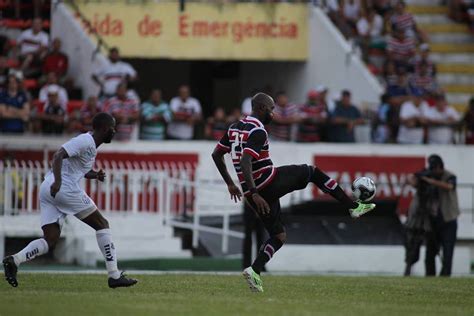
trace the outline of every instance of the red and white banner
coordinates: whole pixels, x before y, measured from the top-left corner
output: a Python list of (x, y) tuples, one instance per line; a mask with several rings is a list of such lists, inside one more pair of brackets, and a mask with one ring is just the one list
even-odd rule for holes
[[(314, 157), (314, 164), (320, 168), (336, 181), (349, 193), (351, 190), (351, 184), (357, 177), (366, 176), (374, 180), (377, 185), (377, 194), (375, 199), (399, 199), (399, 203), (398, 208), (402, 213), (406, 212), (414, 192), (414, 188), (406, 184), (408, 175), (418, 171), (423, 168), (425, 164), (425, 160), (424, 156), (401, 157), (397, 156), (338, 156), (334, 155), (322, 156), (318, 155)], [(323, 198), (323, 193), (319, 190), (315, 188), (314, 195), (318, 198)]]

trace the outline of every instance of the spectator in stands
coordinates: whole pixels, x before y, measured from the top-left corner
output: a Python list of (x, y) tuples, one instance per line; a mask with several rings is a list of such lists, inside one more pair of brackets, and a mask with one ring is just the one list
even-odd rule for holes
[(315, 90), (309, 90), (306, 103), (301, 106), (301, 118), (302, 120), (299, 126), (298, 141), (301, 142), (315, 142), (320, 141), (324, 139), (328, 114), (327, 108), (322, 99), (323, 95)]
[(39, 93), (39, 99), (41, 102), (45, 102), (48, 100), (49, 86), (53, 85), (57, 87), (59, 90), (58, 94), (59, 102), (64, 109), (67, 109), (67, 106), (69, 99), (66, 89), (59, 85), (58, 80), (58, 78), (55, 72), (51, 72), (47, 74), (47, 79), (46, 83), (41, 89)]
[(23, 31), (17, 41), (20, 48), (20, 57), (22, 61), (21, 69), (22, 69), (26, 77), (34, 75), (39, 68), (42, 60), (47, 52), (48, 47), (49, 43), (49, 38), (48, 34), (42, 31), (42, 20), (39, 18), (35, 18), (32, 23), (32, 27), (33, 28)]
[(384, 43), (383, 35), (383, 31), (384, 25), (383, 19), (380, 15), (376, 14), (374, 10), (370, 8), (362, 11), (362, 16), (357, 22), (358, 42), (362, 50), (364, 59), (367, 63), (368, 57), (369, 48), (374, 45), (379, 45)]
[(93, 95), (88, 97), (86, 102), (82, 109), (81, 110), (81, 132), (93, 131), (92, 130), (92, 121), (93, 117), (101, 111), (99, 100), (97, 96)]
[(340, 5), (342, 6), (342, 10), (346, 23), (348, 23), (352, 30), (352, 32), (356, 29), (356, 25), (358, 20), (360, 16), (360, 5), (359, 0), (340, 0)]
[(107, 112), (114, 116), (117, 122), (115, 139), (123, 141), (138, 140), (139, 105), (138, 99), (130, 98), (127, 93), (127, 84), (123, 82), (117, 86), (116, 95), (105, 102), (104, 107), (104, 112)]
[(374, 9), (377, 13), (378, 14), (384, 18), (390, 14), (392, 10), (391, 1), (392, 0), (373, 0), (372, 3)]
[(438, 86), (433, 76), (429, 72), (429, 67), (428, 63), (423, 62), (418, 65), (419, 69), (410, 79), (410, 84), (413, 88), (422, 90), (424, 94), (429, 95), (433, 95), (438, 91)]
[(164, 140), (166, 136), (166, 126), (172, 121), (172, 113), (169, 104), (163, 100), (161, 90), (155, 88), (150, 95), (150, 100), (145, 102), (141, 106), (141, 130), (140, 139), (151, 140)]
[(393, 36), (389, 39), (387, 47), (388, 56), (389, 60), (394, 62), (397, 69), (401, 68), (405, 68), (412, 72), (414, 59), (416, 51), (416, 43), (413, 38), (406, 37), (405, 33), (403, 29), (397, 28), (393, 28)]
[(421, 65), (427, 65), (427, 73), (434, 78), (435, 78), (437, 71), (435, 63), (431, 60), (430, 55), (430, 49), (429, 44), (425, 43), (424, 43), (419, 46), (419, 55), (416, 56), (415, 63), (415, 73), (419, 73), (421, 69)]
[(404, 102), (401, 107), (399, 116), (400, 118), (400, 126), (397, 141), (402, 144), (422, 144), (423, 142), (424, 134), (423, 136), (424, 128), (427, 125), (426, 112), (429, 106), (422, 98), (422, 91), (418, 90), (414, 90), (411, 100)]
[(467, 112), (465, 113), (464, 120), (466, 131), (466, 144), (474, 144), (474, 97), (472, 97), (469, 102), (469, 107)]
[(52, 72), (55, 73), (57, 78), (60, 83), (64, 84), (68, 68), (68, 56), (61, 52), (61, 41), (59, 38), (55, 38), (52, 43), (52, 47), (51, 51), (45, 58), (43, 62), (42, 70), (43, 74), (48, 74)]
[(272, 121), (269, 127), (269, 135), (271, 139), (281, 141), (289, 141), (294, 139), (293, 135), (295, 131), (296, 133), (297, 124), (301, 122), (301, 116), (299, 112), (299, 108), (297, 105), (289, 103), (288, 97), (285, 92), (282, 91), (277, 93), (275, 103), (275, 108), (273, 112), (274, 116)]
[(386, 143), (390, 140), (391, 136), (391, 129), (389, 125), (390, 113), (392, 107), (390, 103), (390, 96), (386, 93), (381, 96), (381, 103), (378, 108), (374, 126), (374, 135), (373, 139), (375, 143)]
[(6, 83), (7, 85), (9, 70), (7, 57), (4, 56), (0, 56), (0, 88), (5, 88)]
[(9, 75), (8, 78), (7, 88), (0, 91), (0, 129), (2, 133), (23, 133), (26, 128), (26, 124), (29, 120), (30, 106), (26, 94), (20, 90), (20, 80), (14, 75)]
[(426, 113), (427, 122), (429, 126), (428, 131), (428, 144), (452, 144), (454, 140), (454, 129), (460, 121), (461, 117), (459, 113), (452, 107), (448, 105), (444, 94), (440, 94), (436, 96), (436, 103), (434, 107), (428, 107)]
[(325, 107), (327, 112), (333, 112), (336, 106), (335, 102), (334, 101), (329, 95), (329, 90), (326, 86), (322, 85), (318, 85), (316, 88), (316, 92), (318, 93), (319, 97), (319, 102), (321, 102), (324, 106)]
[(229, 119), (226, 115), (225, 111), (221, 106), (215, 109), (213, 116), (208, 118), (205, 129), (205, 135), (207, 139), (219, 140), (226, 134), (227, 130), (230, 125)]
[(178, 96), (173, 98), (170, 103), (171, 109), (173, 113), (173, 121), (169, 124), (167, 132), (169, 137), (172, 139), (183, 140), (189, 140), (194, 138), (194, 128), (196, 124), (202, 120), (202, 111), (200, 102), (196, 99), (190, 96), (190, 88), (186, 85), (182, 85), (179, 89)]
[(355, 126), (362, 124), (365, 122), (358, 108), (352, 104), (350, 91), (344, 89), (341, 94), (341, 99), (336, 105), (336, 107), (330, 118), (331, 126), (328, 132), (329, 139), (334, 142), (355, 142), (354, 129)]
[(404, 1), (398, 0), (394, 7), (395, 11), (391, 18), (392, 28), (402, 31), (407, 38), (411, 38), (413, 39), (418, 38), (420, 41), (425, 42), (425, 37), (423, 33), (418, 29), (416, 22), (412, 14), (406, 12), (406, 5)]
[(388, 61), (384, 66), (384, 75), (385, 83), (386, 87), (395, 86), (399, 83), (399, 78), (395, 64), (393, 61)]
[(413, 87), (410, 84), (408, 77), (408, 75), (402, 67), (398, 72), (398, 79), (397, 84), (388, 86), (387, 90), (387, 94), (391, 97), (394, 104), (401, 104), (407, 100), (409, 100), (409, 95), (411, 95), (413, 91)]
[(64, 132), (66, 120), (66, 111), (59, 99), (59, 95), (60, 87), (56, 85), (49, 85), (47, 92), (47, 101), (45, 105), (44, 112), (40, 116), (42, 131), (45, 134), (61, 134)]
[(327, 5), (328, 15), (333, 22), (338, 28), (345, 37), (348, 38), (352, 37), (354, 33), (353, 29), (346, 19), (346, 16), (344, 10), (344, 5), (343, 0), (328, 0)]
[(128, 63), (124, 62), (120, 60), (120, 56), (118, 48), (115, 47), (110, 49), (109, 54), (109, 63), (105, 67), (95, 74), (92, 75), (92, 78), (96, 84), (100, 86), (101, 91), (101, 95), (106, 98), (109, 98), (114, 96), (117, 90), (117, 86), (124, 81), (129, 87), (129, 84), (135, 82), (137, 79), (137, 74), (134, 68)]

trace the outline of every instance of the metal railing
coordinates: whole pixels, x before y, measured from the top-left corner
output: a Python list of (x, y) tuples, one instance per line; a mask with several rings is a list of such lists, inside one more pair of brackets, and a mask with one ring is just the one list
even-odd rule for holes
[[(103, 169), (107, 175), (103, 183), (93, 180), (81, 180), (81, 186), (94, 201), (99, 209), (107, 213), (118, 213), (135, 214), (144, 213), (157, 215), (157, 224), (190, 229), (193, 233), (193, 246), (198, 247), (199, 232), (207, 232), (222, 235), (222, 253), (228, 253), (229, 237), (243, 238), (243, 233), (230, 230), (230, 216), (241, 214), (241, 207), (230, 200), (225, 186), (220, 183), (212, 182), (196, 181), (195, 176), (196, 166), (190, 163), (142, 162), (131, 162), (97, 161), (96, 169)], [(39, 194), (40, 186), (50, 167), (38, 161), (10, 161), (6, 160), (0, 166), (0, 216), (12, 216), (39, 213)], [(208, 217), (222, 217), (222, 228), (201, 224), (201, 218)]]
[[(196, 165), (188, 163), (131, 162), (98, 161), (96, 167), (104, 170), (107, 175), (103, 183), (83, 179), (81, 184), (85, 191), (96, 203), (99, 209), (108, 213), (117, 212), (131, 214), (147, 213), (156, 214), (157, 224), (189, 229), (193, 234), (193, 248), (198, 246), (200, 233), (205, 232), (221, 235), (222, 241), (222, 252), (227, 254), (229, 246), (229, 238), (243, 238), (243, 232), (230, 230), (230, 216), (238, 215), (242, 212), (240, 204), (235, 204), (229, 197), (226, 186), (218, 181), (204, 181), (196, 179)], [(4, 161), (0, 166), (0, 216), (12, 216), (26, 214), (34, 214), (39, 212), (38, 194), (40, 186), (49, 167), (38, 161), (17, 161)], [(457, 188), (458, 192), (461, 211), (474, 223), (474, 184), (458, 184)], [(289, 196), (290, 204), (302, 203), (312, 198), (311, 187), (307, 187), (306, 191), (296, 191)], [(201, 222), (204, 217), (222, 217), (222, 227), (205, 225)]]

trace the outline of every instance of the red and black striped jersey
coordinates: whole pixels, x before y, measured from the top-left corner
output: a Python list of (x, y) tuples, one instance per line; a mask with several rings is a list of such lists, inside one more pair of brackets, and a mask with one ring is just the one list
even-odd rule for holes
[(243, 153), (248, 153), (253, 157), (252, 162), (252, 175), (257, 189), (261, 189), (270, 183), (274, 178), (276, 170), (270, 158), (269, 151), (268, 135), (262, 123), (257, 119), (249, 116), (231, 125), (226, 133), (221, 139), (217, 145), (218, 149), (230, 154), (243, 191), (245, 195), (250, 193), (245, 182), (241, 168), (240, 161)]

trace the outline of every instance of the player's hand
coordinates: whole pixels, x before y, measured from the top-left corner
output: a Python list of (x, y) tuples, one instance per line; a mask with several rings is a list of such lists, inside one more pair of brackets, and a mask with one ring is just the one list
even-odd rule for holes
[(270, 210), (270, 208), (268, 204), (258, 193), (254, 193), (253, 195), (252, 193), (252, 198), (257, 207), (257, 212), (263, 215), (265, 215), (269, 214)]
[(228, 190), (230, 194), (232, 200), (236, 201), (234, 202), (236, 203), (241, 200), (242, 194), (240, 190), (235, 184), (230, 184), (232, 185), (228, 185)]
[(50, 193), (53, 198), (55, 198), (56, 195), (59, 191), (61, 186), (61, 182), (56, 182), (56, 181), (51, 185), (50, 189)]
[(106, 176), (105, 172), (101, 169), (97, 172), (97, 180), (101, 182), (104, 182)]

